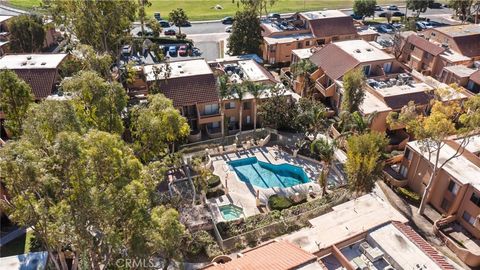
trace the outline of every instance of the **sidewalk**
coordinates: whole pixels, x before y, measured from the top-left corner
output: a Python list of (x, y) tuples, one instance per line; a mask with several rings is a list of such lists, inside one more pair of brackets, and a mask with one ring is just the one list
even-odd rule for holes
[(446, 257), (454, 266), (458, 266), (458, 269), (471, 269), (458, 258), (449, 248), (445, 246), (439, 238), (434, 234), (433, 229), (433, 225), (431, 221), (427, 219), (424, 215), (420, 215), (417, 213), (418, 209), (416, 206), (410, 204), (405, 201), (400, 197), (389, 187), (382, 181), (377, 181), (377, 185), (381, 188), (386, 198), (392, 206), (410, 220), (409, 225), (419, 234), (429, 242), (429, 243), (446, 256)]

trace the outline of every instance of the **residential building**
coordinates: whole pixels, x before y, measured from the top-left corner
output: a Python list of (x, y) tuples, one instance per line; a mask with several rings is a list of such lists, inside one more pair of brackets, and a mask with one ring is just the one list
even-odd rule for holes
[(480, 70), (477, 70), (473, 73), (472, 73), (467, 84), (466, 88), (472, 92), (478, 94), (480, 93)]
[[(24, 80), (31, 87), (35, 100), (39, 101), (44, 99), (50, 95), (56, 93), (60, 81), (59, 68), (62, 62), (67, 58), (67, 54), (13, 54), (11, 55), (6, 55), (0, 58), (0, 69), (8, 69), (14, 71), (20, 79)], [(8, 137), (3, 127), (4, 114), (0, 111), (0, 137), (4, 138)]]
[[(461, 139), (447, 139), (439, 154), (439, 164), (446, 162), (433, 179), (433, 184), (426, 200), (432, 208), (432, 212), (437, 213), (435, 218), (432, 218), (434, 222), (434, 230), (446, 243), (449, 248), (456, 253), (459, 258), (468, 265), (473, 267), (480, 266), (480, 247), (479, 243), (480, 231), (480, 134), (469, 137), (469, 143), (463, 147), (459, 144)], [(385, 173), (390, 182), (396, 186), (406, 187), (419, 194), (423, 194), (433, 172), (433, 164), (437, 151), (430, 152), (418, 141), (413, 141), (408, 143), (400, 163), (390, 167), (386, 167)]]
[(285, 63), (290, 62), (291, 58), (292, 50), (319, 46), (333, 42), (338, 41), (354, 39), (359, 37), (368, 40), (375, 40), (378, 33), (371, 31), (360, 30), (360, 34), (358, 33), (353, 20), (349, 15), (337, 10), (327, 10), (323, 11), (316, 11), (297, 13), (288, 18), (272, 19), (264, 20), (261, 25), (263, 31), (264, 41), (261, 48), (263, 53), (263, 59), (267, 62), (272, 64), (277, 63)]
[(437, 43), (449, 48), (454, 51), (460, 54), (470, 58), (475, 61), (480, 60), (480, 46), (477, 45), (480, 44), (480, 25), (476, 24), (460, 24), (462, 25), (457, 25), (441, 27), (437, 27), (428, 29), (422, 32), (425, 38), (432, 42)]

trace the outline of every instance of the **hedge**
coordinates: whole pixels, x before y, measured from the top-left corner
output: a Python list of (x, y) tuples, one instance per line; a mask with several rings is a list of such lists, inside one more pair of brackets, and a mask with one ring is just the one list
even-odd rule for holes
[(275, 194), (271, 196), (270, 196), (268, 200), (268, 205), (271, 210), (277, 210), (282, 211), (280, 210), (286, 209), (292, 206), (293, 206), (293, 201), (290, 199), (286, 197), (279, 195)]
[(400, 195), (401, 195), (407, 199), (413, 201), (411, 202), (420, 203), (421, 199), (421, 195), (415, 192), (410, 190), (411, 189), (400, 187), (397, 188), (397, 189)]
[(220, 177), (216, 175), (214, 175), (208, 179), (207, 182), (208, 188), (213, 188), (218, 186), (219, 184), (220, 186)]
[(206, 194), (207, 199), (213, 198), (215, 197), (219, 197), (225, 195), (225, 191), (222, 189), (217, 189), (213, 190), (208, 190)]

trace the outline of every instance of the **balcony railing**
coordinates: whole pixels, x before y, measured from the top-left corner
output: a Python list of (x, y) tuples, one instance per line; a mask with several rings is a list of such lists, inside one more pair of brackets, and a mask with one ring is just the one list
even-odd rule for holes
[(318, 91), (325, 97), (330, 97), (334, 95), (335, 91), (335, 84), (331, 84), (330, 86), (324, 86), (319, 80), (321, 79), (319, 79), (315, 82), (315, 86)]

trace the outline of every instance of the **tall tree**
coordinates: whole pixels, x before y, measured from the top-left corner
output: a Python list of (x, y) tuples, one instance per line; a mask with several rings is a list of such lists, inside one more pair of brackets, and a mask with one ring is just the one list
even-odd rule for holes
[(291, 66), (291, 69), (293, 74), (299, 81), (300, 82), (302, 91), (301, 94), (302, 97), (305, 97), (309, 94), (311, 94), (311, 90), (312, 86), (309, 76), (309, 74), (315, 71), (316, 67), (310, 60), (306, 59), (302, 59)]
[(169, 153), (169, 147), (174, 150), (174, 143), (188, 136), (190, 129), (186, 119), (182, 116), (178, 110), (173, 107), (172, 101), (161, 94), (157, 94), (148, 96), (148, 103), (135, 106), (132, 110), (131, 123), (132, 134), (135, 140), (135, 149), (138, 155), (143, 162), (147, 162), (159, 160)]
[(231, 94), (231, 90), (227, 80), (229, 80), (227, 75), (223, 75), (218, 78), (218, 93), (219, 99), (220, 109), (222, 120), (221, 127), (222, 137), (225, 137), (225, 120), (226, 122), (225, 115), (225, 106), (224, 101), (228, 98), (229, 98)]
[(231, 88), (232, 94), (231, 96), (237, 101), (239, 110), (239, 121), (238, 119), (239, 126), (239, 130), (240, 134), (242, 132), (243, 118), (244, 102), (243, 104), (244, 97), (248, 90), (247, 89), (246, 85), (249, 83), (245, 84), (245, 82), (240, 85), (241, 84), (232, 84)]
[(262, 84), (256, 83), (254, 83), (250, 81), (246, 81), (246, 90), (253, 96), (254, 120), (254, 131), (258, 130), (257, 129), (257, 119), (258, 103), (260, 96), (265, 92), (266, 86)]
[(232, 32), (228, 39), (228, 53), (232, 55), (251, 54), (260, 54), (260, 46), (263, 41), (260, 24), (260, 19), (255, 11), (251, 9), (247, 9), (243, 11), (238, 11), (235, 16), (235, 20), (232, 26)]
[(138, 16), (140, 20), (142, 35), (143, 40), (145, 37), (145, 26), (146, 16), (146, 12), (145, 8), (151, 6), (151, 2), (148, 0), (138, 0), (139, 3), (138, 8)]
[(300, 98), (298, 105), (298, 113), (295, 118), (295, 122), (298, 128), (296, 129), (309, 135), (312, 135), (315, 140), (319, 133), (326, 128), (327, 124), (327, 113), (325, 105), (319, 101), (313, 99), (305, 98)]
[(8, 70), (0, 70), (0, 110), (5, 114), (5, 127), (11, 132), (13, 137), (17, 137), (22, 133), (23, 127), (23, 123), (26, 117), (29, 106), (35, 100), (29, 85), (18, 77), (15, 72)]
[(245, 9), (251, 9), (257, 12), (258, 16), (261, 17), (263, 12), (266, 17), (268, 13), (268, 8), (273, 6), (277, 1), (278, 0), (237, 0), (237, 3), (239, 3), (243, 5)]
[(294, 120), (298, 111), (296, 103), (291, 100), (289, 96), (285, 96), (285, 90), (283, 86), (278, 86), (278, 85), (270, 89), (268, 97), (261, 103), (260, 108), (258, 114), (261, 118), (264, 126), (276, 129), (294, 129)]
[(80, 118), (90, 126), (103, 131), (121, 134), (123, 131), (123, 121), (121, 115), (126, 107), (127, 103), (127, 95), (122, 85), (117, 82), (107, 82), (96, 73), (91, 71), (81, 71), (71, 78), (66, 79), (61, 83), (64, 91), (73, 95), (72, 101)]
[(24, 14), (17, 16), (13, 17), (8, 23), (8, 27), (10, 35), (10, 48), (13, 52), (18, 53), (31, 53), (36, 52), (42, 49), (44, 44), (46, 33), (43, 24), (42, 17), (35, 15)]
[(454, 10), (458, 17), (459, 14), (461, 18), (461, 22), (465, 22), (467, 20), (471, 13), (471, 9), (473, 2), (473, 0), (450, 0), (449, 3), (449, 7)]
[(366, 17), (374, 16), (375, 14), (375, 7), (377, 3), (376, 0), (355, 0), (353, 7), (354, 14), (359, 16)]
[(94, 71), (101, 75), (105, 80), (112, 80), (111, 67), (114, 61), (111, 55), (106, 53), (97, 53), (94, 48), (88, 45), (82, 44), (78, 44), (71, 53), (71, 57), (69, 57), (64, 61), (62, 63), (60, 67), (60, 75), (64, 78), (73, 76), (80, 71)]
[(176, 26), (177, 26), (179, 31), (179, 35), (181, 35), (181, 27), (185, 25), (188, 21), (188, 17), (185, 12), (182, 8), (178, 8), (173, 10), (169, 13), (169, 20)]
[(353, 113), (354, 111), (358, 111), (360, 106), (363, 102), (365, 94), (363, 89), (365, 82), (365, 74), (361, 68), (357, 68), (347, 72), (343, 77), (343, 89), (344, 87), (343, 99), (341, 105), (341, 109), (348, 112)]
[[(464, 148), (469, 142), (469, 135), (477, 131), (480, 124), (480, 96), (473, 96), (465, 103), (463, 111), (459, 102), (450, 102), (447, 104), (437, 100), (434, 101), (429, 115), (418, 114), (414, 103), (411, 102), (401, 110), (400, 114), (395, 120), (405, 125), (408, 132), (412, 133), (427, 156), (432, 170), (429, 181), (424, 191), (418, 212), (422, 214), (430, 198), (430, 193), (438, 174), (445, 165), (452, 159), (462, 155)], [(458, 145), (454, 150), (454, 154), (446, 158), (440, 158), (440, 154), (443, 148), (447, 145), (445, 141), (455, 135), (460, 137)]]
[(135, 19), (135, 16), (138, 9), (138, 4), (137, 0), (106, 1), (100, 0), (76, 1), (54, 0), (42, 0), (48, 8), (50, 14), (57, 25), (63, 24), (81, 43), (91, 45), (96, 51), (110, 53), (116, 56), (129, 32), (132, 23)]
[(432, 0), (407, 0), (406, 5), (407, 8), (415, 12), (416, 12), (415, 17), (419, 19), (420, 13), (425, 13), (429, 6), (430, 5), (435, 1)]
[(317, 155), (322, 163), (322, 169), (321, 173), (319, 177), (319, 183), (322, 187), (322, 192), (324, 196), (327, 192), (328, 176), (331, 168), (334, 157), (336, 145), (335, 141), (329, 142), (328, 139), (321, 138), (313, 141), (310, 146), (310, 150), (313, 154)]
[(381, 159), (384, 150), (388, 143), (388, 142), (384, 134), (373, 132), (363, 134), (350, 136), (347, 140), (347, 154), (346, 171), (350, 189), (356, 193), (371, 192), (377, 179), (380, 175), (383, 168), (383, 163)]

